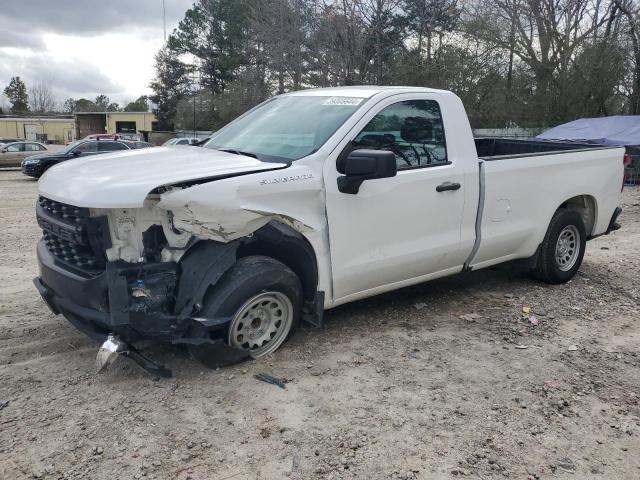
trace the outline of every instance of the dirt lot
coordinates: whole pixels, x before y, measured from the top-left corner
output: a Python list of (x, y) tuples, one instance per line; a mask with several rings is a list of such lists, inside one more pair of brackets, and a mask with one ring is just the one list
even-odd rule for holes
[[(640, 318), (638, 314), (640, 270), (640, 193), (636, 190), (625, 191), (622, 231), (590, 242), (582, 269), (571, 283), (559, 286), (542, 285), (509, 266), (463, 275), (414, 287), (330, 311), (326, 330), (305, 327), (271, 358), (216, 371), (203, 369), (180, 350), (156, 345), (144, 349), (152, 358), (164, 359), (174, 371), (174, 379), (156, 380), (122, 358), (106, 374), (94, 374), (93, 364), (97, 346), (47, 309), (30, 282), (36, 273), (35, 244), (40, 234), (33, 215), (37, 184), (16, 172), (0, 171), (0, 272), (3, 280), (0, 286), (0, 478), (22, 478), (291, 479), (564, 478), (640, 479)], [(256, 380), (252, 375), (264, 371), (288, 380), (285, 390)]]

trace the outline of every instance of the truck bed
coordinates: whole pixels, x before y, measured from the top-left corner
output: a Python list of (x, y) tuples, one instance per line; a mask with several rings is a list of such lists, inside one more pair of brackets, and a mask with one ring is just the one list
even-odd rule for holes
[(588, 150), (602, 148), (612, 148), (599, 145), (582, 143), (562, 142), (550, 142), (530, 140), (524, 140), (497, 138), (476, 138), (475, 143), (478, 156), (484, 160), (490, 160), (520, 156), (548, 154), (569, 151), (573, 151)]
[(593, 212), (591, 217), (585, 219), (586, 234), (590, 237), (604, 233), (618, 204), (622, 185), (624, 148), (606, 147), (595, 145), (566, 143), (492, 139), (480, 139), (479, 153), (495, 155), (484, 158), (480, 169), (482, 196), (480, 246), (470, 265), (474, 268), (484, 268), (493, 264), (533, 255), (543, 240), (552, 215), (560, 205), (569, 200)]

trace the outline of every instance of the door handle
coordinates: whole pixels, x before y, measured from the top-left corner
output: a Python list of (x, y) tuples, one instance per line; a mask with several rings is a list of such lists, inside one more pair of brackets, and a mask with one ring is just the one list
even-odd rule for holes
[(461, 184), (459, 183), (445, 182), (436, 187), (436, 191), (439, 192), (450, 191), (457, 190), (461, 188)]

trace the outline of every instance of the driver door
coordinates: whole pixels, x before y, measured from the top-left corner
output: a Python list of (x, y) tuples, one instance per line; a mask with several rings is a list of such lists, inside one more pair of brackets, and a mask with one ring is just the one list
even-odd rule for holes
[[(325, 166), (326, 202), (329, 230), (333, 284), (334, 303), (341, 303), (461, 270), (468, 252), (461, 247), (461, 229), (464, 206), (464, 173), (448, 155), (445, 126), (438, 101), (432, 96), (401, 95), (385, 100), (365, 115), (338, 150), (338, 154), (359, 148), (389, 150), (395, 154), (398, 171), (395, 177), (364, 181), (357, 194), (342, 194), (337, 188), (335, 159), (330, 157)], [(452, 189), (441, 190), (442, 185), (455, 185)]]
[(3, 148), (2, 159), (8, 162), (9, 161), (18, 162), (25, 158), (25, 143), (14, 143), (8, 145)]
[(91, 155), (94, 155), (98, 153), (98, 141), (87, 141), (77, 146), (72, 152), (72, 157), (70, 158), (77, 157), (83, 157)]

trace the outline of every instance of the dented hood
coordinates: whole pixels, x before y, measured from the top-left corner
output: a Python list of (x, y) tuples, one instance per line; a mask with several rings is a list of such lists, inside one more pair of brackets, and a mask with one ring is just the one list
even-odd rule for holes
[(160, 186), (195, 180), (285, 168), (286, 164), (265, 162), (246, 156), (204, 148), (186, 147), (157, 147), (110, 154), (101, 154), (81, 159), (66, 161), (50, 168), (39, 181), (39, 193), (50, 199), (82, 207), (97, 208), (140, 208), (149, 192)]

